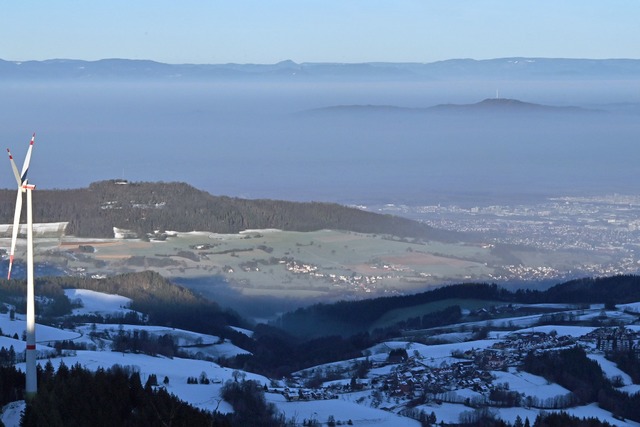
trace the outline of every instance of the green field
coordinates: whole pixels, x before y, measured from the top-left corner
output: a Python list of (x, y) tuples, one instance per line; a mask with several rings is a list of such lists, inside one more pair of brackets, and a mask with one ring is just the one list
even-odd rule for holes
[(372, 331), (378, 328), (383, 328), (391, 326), (401, 321), (411, 318), (420, 317), (426, 314), (440, 311), (452, 306), (459, 305), (462, 309), (473, 311), (482, 308), (486, 308), (495, 305), (502, 305), (504, 302), (473, 299), (445, 299), (401, 309), (392, 310), (387, 312), (372, 325), (370, 329)]
[[(273, 230), (255, 230), (234, 234), (220, 234), (205, 232), (177, 233), (163, 241), (149, 241), (117, 239), (83, 239), (64, 237), (60, 239), (36, 239), (36, 261), (62, 265), (72, 274), (101, 275), (148, 270), (153, 270), (168, 278), (199, 278), (223, 276), (234, 290), (244, 295), (319, 300), (332, 300), (415, 292), (446, 283), (491, 282), (533, 277), (531, 271), (545, 273), (557, 266), (565, 269), (574, 263), (575, 254), (557, 252), (507, 250), (495, 251), (492, 245), (476, 245), (460, 243), (422, 242), (385, 236), (342, 231), (297, 232)], [(508, 265), (507, 259), (520, 259), (517, 265)], [(24, 246), (20, 246), (16, 255), (23, 258)], [(8, 239), (1, 243), (8, 245)]]
[(294, 232), (271, 230), (258, 230), (229, 235), (202, 232), (180, 233), (163, 241), (150, 241), (111, 239), (79, 239), (67, 237), (60, 241), (42, 241), (37, 244), (38, 260), (62, 264), (71, 271), (86, 274), (111, 274), (130, 271), (154, 270), (166, 277), (202, 277), (220, 275), (226, 277), (233, 288), (247, 295), (269, 295), (279, 297), (312, 298), (325, 297), (333, 299), (347, 295), (373, 295), (416, 290), (448, 281), (468, 281), (489, 280), (493, 268), (488, 266), (495, 262), (489, 250), (478, 246), (432, 242), (424, 244), (381, 236), (339, 231)]

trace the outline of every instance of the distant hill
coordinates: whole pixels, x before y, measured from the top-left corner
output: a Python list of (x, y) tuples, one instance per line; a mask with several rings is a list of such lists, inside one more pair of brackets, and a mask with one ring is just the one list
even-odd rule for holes
[(527, 295), (526, 299), (533, 299), (537, 302), (554, 302), (591, 304), (600, 303), (622, 304), (640, 301), (640, 276), (630, 275), (620, 275), (620, 276), (596, 278), (586, 278), (573, 280), (556, 285), (543, 292), (532, 292), (534, 291), (523, 292)]
[[(140, 237), (157, 230), (184, 231), (206, 231), (222, 233), (235, 233), (243, 230), (274, 228), (293, 231), (308, 231), (324, 229), (345, 230), (364, 233), (387, 234), (403, 237), (449, 241), (459, 241), (461, 235), (453, 232), (438, 230), (416, 221), (398, 217), (367, 212), (333, 203), (297, 202), (270, 200), (251, 200), (221, 196), (215, 196), (183, 183), (152, 183), (148, 182), (132, 183), (114, 180), (93, 183), (88, 188), (63, 190), (38, 190), (37, 199), (34, 203), (34, 222), (53, 222), (68, 221), (67, 233), (82, 237), (113, 237), (113, 227), (131, 230)], [(11, 223), (14, 208), (12, 203), (0, 204), (0, 222)], [(9, 201), (15, 197), (14, 190), (0, 190), (0, 197)]]
[(467, 113), (480, 114), (528, 114), (532, 113), (539, 114), (546, 114), (569, 113), (575, 114), (586, 113), (597, 113), (601, 111), (572, 106), (564, 106), (560, 107), (526, 102), (514, 99), (500, 98), (488, 98), (476, 103), (468, 104), (444, 104), (423, 108), (409, 108), (387, 105), (345, 105), (333, 106), (309, 110), (303, 113), (310, 114), (373, 114), (382, 113), (387, 114), (391, 113), (402, 114), (431, 114), (435, 113), (450, 114), (463, 114)]
[(561, 107), (525, 102), (516, 99), (498, 98), (489, 98), (477, 103), (469, 104), (443, 104), (425, 109), (430, 112), (476, 112), (480, 113), (484, 112), (531, 113), (565, 113), (569, 112), (574, 113), (592, 113), (597, 111), (579, 107), (571, 106), (565, 106)]
[(637, 80), (640, 75), (640, 59), (599, 59), (521, 58), (515, 57), (484, 60), (456, 59), (431, 63), (296, 63), (292, 61), (283, 61), (276, 64), (167, 64), (145, 60), (107, 59), (96, 61), (87, 61), (64, 59), (54, 59), (42, 61), (12, 61), (0, 60), (0, 77), (4, 80), (75, 80), (86, 81), (111, 79), (118, 80), (253, 80), (349, 80), (355, 78), (361, 80), (457, 80), (471, 77), (490, 80), (603, 79), (628, 79)]
[[(466, 305), (472, 305), (470, 300), (485, 301), (489, 304), (500, 302), (505, 305), (515, 303), (528, 304), (549, 303), (590, 304), (622, 304), (640, 301), (640, 276), (625, 275), (601, 278), (586, 278), (560, 283), (544, 291), (530, 290), (520, 290), (513, 292), (495, 285), (471, 283), (451, 285), (425, 292), (410, 295), (383, 297), (357, 301), (344, 301), (328, 304), (321, 303), (299, 309), (284, 314), (278, 322), (279, 327), (296, 336), (307, 337), (318, 335), (346, 335), (363, 333), (375, 326), (377, 321), (388, 313), (401, 311), (423, 323), (428, 323), (430, 327), (457, 323), (456, 311), (450, 306), (460, 300), (467, 300)], [(440, 310), (432, 311), (425, 308), (427, 303), (438, 303), (430, 305)], [(403, 323), (414, 319), (399, 319)]]

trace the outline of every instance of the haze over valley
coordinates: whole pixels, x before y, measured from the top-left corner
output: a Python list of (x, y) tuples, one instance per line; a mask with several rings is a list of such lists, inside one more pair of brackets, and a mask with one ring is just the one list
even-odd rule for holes
[[(122, 178), (137, 181), (184, 181), (213, 194), (247, 197), (363, 203), (429, 202), (434, 194), (485, 193), (492, 195), (558, 195), (626, 193), (635, 191), (639, 100), (636, 75), (637, 62), (540, 60), (519, 58), (488, 61), (450, 61), (437, 64), (438, 74), (408, 74), (399, 63), (394, 69), (367, 64), (336, 75), (339, 65), (300, 77), (296, 71), (304, 65), (273, 66), (281, 72), (256, 71), (250, 66), (235, 66), (241, 76), (212, 74), (193, 78), (160, 77), (144, 68), (135, 75), (125, 65), (118, 78), (98, 72), (118, 67), (108, 61), (73, 65), (53, 74), (45, 62), (0, 67), (5, 83), (0, 88), (4, 104), (0, 121), (4, 141), (22, 141), (35, 130), (42, 135), (38, 147), (42, 155), (34, 158), (33, 179), (42, 188), (74, 188), (105, 179)], [(474, 104), (497, 95), (542, 106), (579, 107), (584, 110), (487, 110), (428, 110), (440, 104)], [(332, 106), (397, 106), (387, 110), (336, 109)], [(29, 79), (12, 77), (11, 69), (29, 66), (32, 71)], [(164, 73), (180, 74), (178, 66), (164, 65)], [(78, 74), (78, 68), (98, 71)], [(393, 69), (381, 75), (376, 69)]]

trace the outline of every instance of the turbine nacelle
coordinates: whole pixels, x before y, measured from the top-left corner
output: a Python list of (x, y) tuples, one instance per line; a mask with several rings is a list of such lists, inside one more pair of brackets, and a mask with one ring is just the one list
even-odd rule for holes
[(21, 171), (19, 171), (10, 150), (7, 147), (7, 150), (12, 169), (18, 185), (16, 203), (12, 233), (12, 238), (9, 256), (9, 265), (7, 278), (11, 279), (11, 273), (18, 233), (22, 206), (22, 194), (35, 189), (35, 185), (28, 183), (28, 178), (27, 178), (35, 136), (35, 132), (31, 138), (25, 159)]

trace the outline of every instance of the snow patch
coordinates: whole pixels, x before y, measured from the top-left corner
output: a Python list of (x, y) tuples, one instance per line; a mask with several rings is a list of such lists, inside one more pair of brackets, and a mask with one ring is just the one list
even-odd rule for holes
[(79, 299), (84, 307), (72, 310), (74, 315), (95, 314), (125, 314), (130, 311), (129, 307), (132, 301), (130, 298), (118, 295), (114, 295), (83, 289), (65, 289), (65, 294), (72, 302)]

